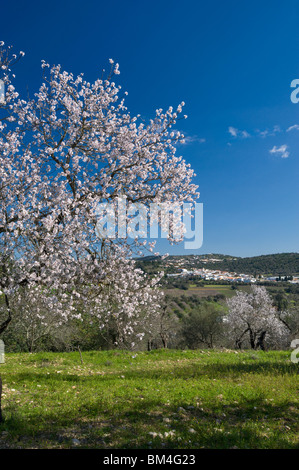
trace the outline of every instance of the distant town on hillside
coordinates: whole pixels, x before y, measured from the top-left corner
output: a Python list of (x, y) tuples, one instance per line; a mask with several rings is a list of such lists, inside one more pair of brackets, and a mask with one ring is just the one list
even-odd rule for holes
[(146, 272), (151, 273), (157, 272), (162, 269), (167, 277), (179, 277), (194, 276), (199, 277), (208, 281), (222, 281), (235, 282), (254, 283), (258, 281), (271, 282), (287, 281), (291, 283), (299, 283), (299, 253), (281, 253), (243, 258), (220, 254), (186, 255), (172, 255), (165, 258), (161, 257), (149, 256), (137, 260), (137, 264)]

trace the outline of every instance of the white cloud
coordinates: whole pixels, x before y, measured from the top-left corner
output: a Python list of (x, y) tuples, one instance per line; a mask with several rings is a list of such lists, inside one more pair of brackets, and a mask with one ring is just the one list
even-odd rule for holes
[(289, 151), (287, 151), (287, 147), (288, 148), (286, 144), (282, 145), (280, 147), (274, 146), (269, 152), (273, 154), (280, 154), (281, 158), (288, 158), (289, 154)]
[(274, 134), (282, 131), (281, 130), (281, 129), (279, 125), (275, 125), (273, 128), (273, 132)]
[(230, 136), (236, 137), (240, 136), (242, 138), (246, 138), (250, 137), (250, 134), (245, 130), (242, 131), (238, 129), (231, 126), (228, 128), (228, 132), (232, 135)]
[(296, 125), (290, 126), (287, 130), (287, 132), (294, 130), (299, 130), (299, 125), (298, 124), (294, 124)]
[(263, 131), (258, 131), (259, 136), (263, 137), (263, 138), (267, 136), (269, 133), (269, 131), (267, 130)]
[(243, 132), (242, 130), (242, 136), (243, 138), (247, 138), (251, 136), (250, 135), (245, 129)]
[(200, 138), (199, 136), (195, 135), (188, 135), (184, 134), (184, 142), (180, 142), (186, 145), (191, 144), (196, 142), (201, 143), (205, 143), (206, 141), (206, 139), (204, 138)]
[(262, 131), (258, 129), (256, 131), (259, 136), (265, 138), (263, 137), (269, 136), (273, 136), (282, 131), (279, 125), (275, 125), (272, 130), (267, 129), (263, 131)]
[(239, 130), (231, 126), (228, 128), (228, 132), (233, 136), (236, 137), (239, 131)]

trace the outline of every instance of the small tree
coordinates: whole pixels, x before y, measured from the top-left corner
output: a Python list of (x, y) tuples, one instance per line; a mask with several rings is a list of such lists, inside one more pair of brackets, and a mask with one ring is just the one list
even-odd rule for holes
[(161, 303), (162, 303), (160, 310), (158, 311), (154, 322), (152, 326), (151, 335), (149, 335), (148, 346), (148, 350), (152, 349), (153, 344), (157, 347), (161, 344), (162, 348), (174, 347), (177, 341), (177, 336), (179, 328), (179, 321), (177, 316), (172, 310), (170, 306), (169, 298), (166, 297)]
[(247, 293), (242, 291), (238, 291), (235, 296), (227, 300), (227, 304), (229, 309), (229, 313), (226, 318), (226, 321), (228, 333), (234, 341), (237, 348), (241, 349), (244, 344), (248, 343), (252, 349), (260, 349), (265, 350), (267, 340), (278, 344), (288, 334), (288, 330), (280, 319), (269, 295), (265, 287), (253, 286), (251, 292)]
[(65, 321), (60, 314), (55, 314), (55, 308), (52, 307), (51, 303), (56, 301), (56, 296), (44, 296), (37, 285), (32, 287), (20, 288), (16, 296), (12, 296), (11, 301), (12, 310), (15, 312), (12, 322), (11, 328), (15, 339), (19, 340), (20, 346), (31, 352), (36, 351), (46, 339), (51, 337), (58, 330), (64, 325)]
[(182, 324), (182, 335), (184, 343), (190, 348), (196, 348), (204, 346), (211, 348), (215, 347), (215, 342), (219, 339), (223, 330), (223, 321), (222, 323), (223, 311), (215, 304), (206, 302), (201, 304), (190, 312), (187, 316), (183, 317)]

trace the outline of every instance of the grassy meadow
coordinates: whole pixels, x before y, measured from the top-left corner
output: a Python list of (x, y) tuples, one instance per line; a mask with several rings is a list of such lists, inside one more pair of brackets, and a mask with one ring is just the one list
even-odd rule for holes
[[(205, 298), (214, 296), (218, 294), (223, 294), (226, 298), (230, 298), (236, 295), (236, 291), (232, 290), (230, 285), (215, 285), (213, 284), (209, 285), (207, 284), (202, 287), (198, 287), (190, 282), (188, 286), (188, 290), (185, 290), (177, 288), (170, 288), (164, 291), (166, 294), (175, 297), (182, 296), (180, 295), (189, 296), (195, 296), (201, 299), (205, 299)], [(238, 291), (250, 292), (250, 286), (238, 286)]]
[(298, 365), (290, 362), (290, 352), (240, 352), (225, 350), (200, 350), (194, 351), (156, 350), (149, 352), (107, 351), (82, 352), (83, 365), (78, 352), (64, 353), (34, 353), (6, 354), (6, 363), (0, 365), (3, 387), (2, 405), (4, 421), (0, 426), (0, 448), (115, 448), (128, 449), (145, 448), (149, 449), (240, 448), (299, 448), (299, 388)]

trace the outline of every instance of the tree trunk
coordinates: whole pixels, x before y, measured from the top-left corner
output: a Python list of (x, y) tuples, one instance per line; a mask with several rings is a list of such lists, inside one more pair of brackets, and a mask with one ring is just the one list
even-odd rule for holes
[(250, 344), (252, 349), (256, 349), (255, 342), (254, 334), (253, 333), (251, 329), (249, 329), (250, 340)]
[(78, 345), (78, 349), (80, 356), (81, 363), (83, 366), (83, 359), (81, 351), (79, 346)]
[(259, 337), (258, 336), (257, 345), (257, 349), (259, 346), (261, 350), (265, 351), (265, 344), (264, 342), (266, 334), (266, 331), (262, 331)]
[(237, 348), (242, 349), (242, 347), (243, 339), (242, 339), (247, 332), (251, 330), (248, 327), (240, 336), (240, 337), (236, 339), (236, 347), (239, 347)]
[(1, 324), (0, 325), (0, 334), (6, 329), (11, 321), (12, 317), (11, 316), (11, 311), (8, 297), (5, 293), (5, 302), (7, 309), (8, 314), (8, 318)]
[[(5, 301), (7, 309), (8, 314), (8, 318), (3, 322), (0, 325), (0, 334), (6, 329), (11, 321), (12, 317), (11, 316), (11, 311), (9, 301), (7, 294), (5, 294)], [(2, 410), (1, 406), (2, 388), (2, 379), (0, 375), (0, 424), (2, 421)]]
[(2, 421), (2, 411), (1, 404), (2, 388), (2, 380), (0, 375), (0, 424)]
[(166, 349), (167, 347), (167, 339), (163, 336), (165, 335), (160, 335), (162, 342), (163, 348)]

